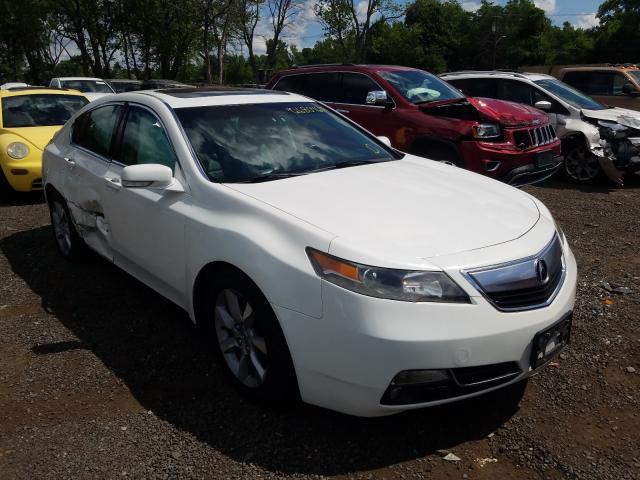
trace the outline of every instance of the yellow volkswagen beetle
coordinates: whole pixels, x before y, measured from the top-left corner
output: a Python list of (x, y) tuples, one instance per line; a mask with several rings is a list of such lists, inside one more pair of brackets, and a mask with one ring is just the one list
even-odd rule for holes
[(88, 103), (87, 98), (80, 92), (69, 90), (29, 87), (20, 87), (0, 91), (0, 194), (15, 191), (25, 192), (42, 189), (42, 151), (55, 134), (74, 113)]

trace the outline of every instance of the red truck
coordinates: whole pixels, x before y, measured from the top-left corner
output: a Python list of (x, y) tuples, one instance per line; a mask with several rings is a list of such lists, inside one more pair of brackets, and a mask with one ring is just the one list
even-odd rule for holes
[(516, 185), (530, 184), (551, 177), (562, 165), (560, 143), (546, 113), (529, 106), (493, 99), (467, 97), (457, 89), (434, 75), (418, 69), (396, 66), (336, 64), (300, 67), (279, 72), (271, 79), (265, 88), (302, 94), (323, 102), (376, 135), (390, 138), (393, 148), (435, 160), (449, 161), (461, 167)]

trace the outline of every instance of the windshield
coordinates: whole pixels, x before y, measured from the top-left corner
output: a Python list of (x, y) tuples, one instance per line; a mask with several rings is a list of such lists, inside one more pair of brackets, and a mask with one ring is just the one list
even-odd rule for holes
[(592, 98), (568, 85), (558, 80), (552, 79), (544, 79), (535, 81), (537, 85), (561, 98), (568, 103), (578, 109), (600, 110), (609, 108), (611, 108), (598, 102)]
[(61, 82), (61, 87), (66, 88), (78, 90), (82, 92), (89, 93), (114, 93), (114, 92), (105, 81), (95, 80), (65, 80)]
[(42, 94), (33, 94), (7, 97), (2, 99), (2, 119), (4, 128), (9, 128), (64, 125), (73, 114), (89, 102), (82, 96)]
[(415, 104), (437, 101), (464, 98), (461, 92), (437, 77), (424, 71), (418, 70), (408, 70), (404, 71), (377, 71), (378, 74), (387, 81), (407, 100)]
[(281, 103), (178, 108), (176, 113), (205, 172), (211, 180), (226, 183), (248, 182), (262, 176), (282, 174), (299, 174), (336, 167), (341, 161), (350, 163), (394, 160), (393, 154), (379, 143), (318, 103)]
[(640, 70), (628, 70), (627, 72), (631, 77), (635, 79), (636, 82), (640, 83)]

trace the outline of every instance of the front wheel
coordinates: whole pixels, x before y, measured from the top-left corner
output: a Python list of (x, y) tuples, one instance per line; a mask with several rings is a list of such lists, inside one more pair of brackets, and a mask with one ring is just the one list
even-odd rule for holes
[(236, 386), (248, 397), (276, 407), (289, 406), (299, 399), (298, 389), (295, 372), (287, 344), (277, 319), (268, 302), (254, 283), (241, 273), (233, 270), (225, 270), (210, 276), (198, 323), (204, 324), (208, 342), (223, 365), (226, 372)]
[(586, 146), (573, 146), (565, 156), (564, 171), (565, 176), (570, 180), (579, 183), (586, 183), (595, 180), (601, 173), (601, 169), (597, 157), (587, 150)]

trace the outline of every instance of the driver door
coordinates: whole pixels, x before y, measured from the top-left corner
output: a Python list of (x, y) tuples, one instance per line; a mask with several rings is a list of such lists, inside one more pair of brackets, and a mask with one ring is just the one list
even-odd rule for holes
[(145, 187), (123, 187), (121, 179), (122, 171), (126, 166), (140, 164), (162, 164), (171, 168), (175, 174), (179, 167), (177, 157), (162, 123), (154, 112), (142, 106), (128, 105), (120, 137), (120, 142), (106, 177), (105, 213), (111, 229), (115, 263), (150, 285), (180, 305), (184, 305), (185, 267), (185, 252), (184, 237), (186, 212), (190, 204), (188, 193)]

